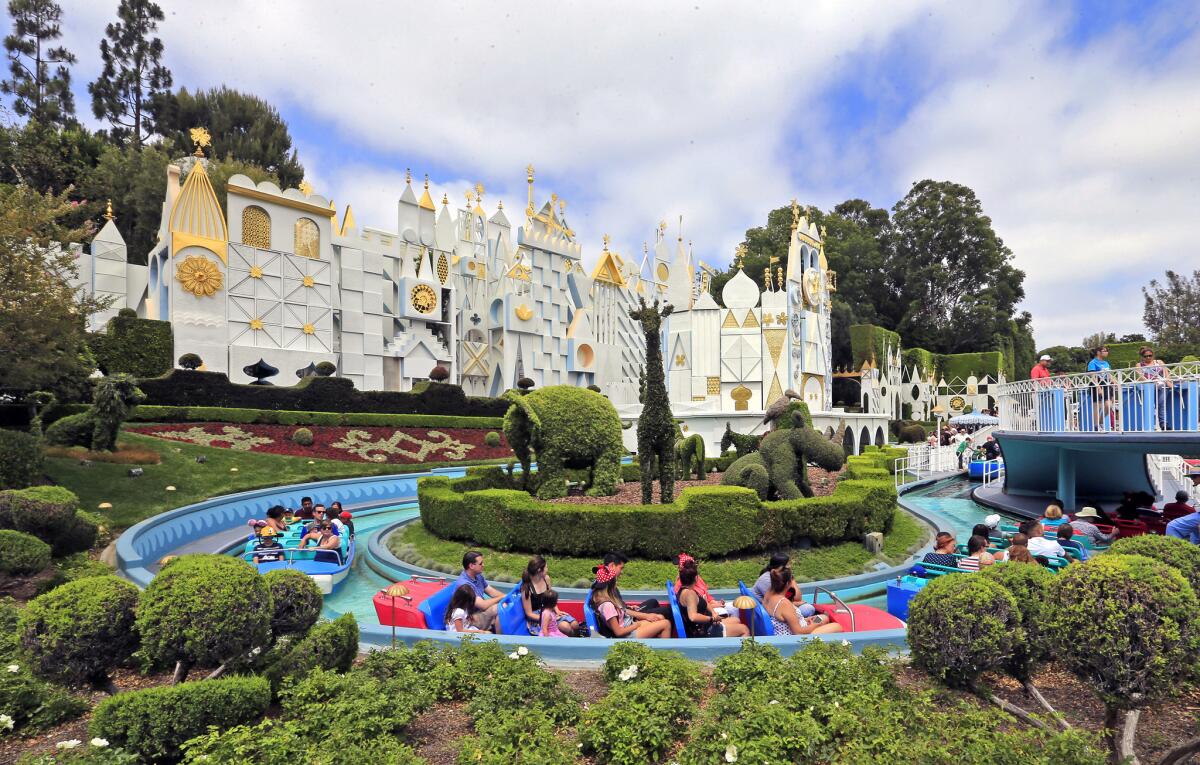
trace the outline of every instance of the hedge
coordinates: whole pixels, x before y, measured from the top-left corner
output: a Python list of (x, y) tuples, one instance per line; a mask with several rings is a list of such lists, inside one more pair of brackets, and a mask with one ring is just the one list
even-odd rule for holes
[(0, 573), (18, 576), (35, 574), (49, 566), (51, 558), (51, 548), (44, 542), (31, 534), (10, 530), (0, 530)]
[(0, 491), (0, 529), (9, 529), (32, 534), (53, 547), (53, 554), (58, 557), (73, 553), (89, 550), (96, 541), (98, 530), (97, 524), (87, 517), (77, 515), (78, 497), (65, 488), (54, 486), (39, 486), (20, 490)]
[(0, 429), (0, 489), (18, 489), (26, 487), (40, 480), (44, 472), (44, 457), (39, 439), (27, 433)]
[(870, 361), (882, 368), (886, 363), (888, 349), (899, 349), (901, 345), (901, 339), (899, 334), (875, 325), (865, 324), (858, 324), (849, 326), (853, 363), (854, 370), (860, 370), (865, 363)]
[(309, 376), (290, 387), (267, 385), (244, 385), (232, 383), (224, 373), (175, 369), (164, 376), (141, 380), (139, 386), (147, 397), (145, 404), (172, 406), (200, 406), (318, 412), (447, 415), (474, 417), (502, 417), (508, 408), (508, 402), (493, 398), (466, 396), (462, 388), (453, 384), (427, 383), (419, 392), (359, 391), (349, 378)]
[(304, 411), (281, 411), (262, 409), (232, 408), (223, 407), (140, 405), (133, 410), (127, 421), (164, 423), (187, 422), (215, 422), (247, 424), (342, 426), (422, 427), (477, 429), (494, 429), (502, 427), (503, 417), (475, 417), (444, 415), (352, 413)]
[[(964, 381), (973, 375), (981, 378), (986, 375), (996, 379), (1000, 371), (1007, 369), (1004, 353), (1000, 350), (954, 354), (937, 354), (921, 348), (901, 350), (901, 358), (906, 368), (917, 366), (924, 376), (932, 371), (936, 378), (951, 381), (956, 377)], [(886, 363), (886, 353), (888, 349), (901, 349), (903, 340), (899, 334), (875, 325), (862, 324), (849, 327), (854, 368), (860, 370), (865, 362), (873, 360), (881, 367)]]
[(89, 333), (87, 342), (99, 369), (105, 374), (127, 373), (139, 378), (153, 377), (167, 373), (173, 367), (173, 337), (170, 322), (117, 315), (108, 321), (105, 332)]
[(181, 745), (190, 739), (208, 732), (210, 726), (224, 729), (251, 721), (263, 715), (269, 707), (272, 697), (269, 683), (263, 677), (234, 677), (212, 680), (204, 680), (122, 693), (104, 700), (96, 707), (90, 727), (92, 735), (107, 739), (111, 745), (135, 752), (149, 762), (176, 762), (182, 758)]
[(542, 503), (524, 491), (492, 487), (503, 484), (503, 471), (475, 471), (464, 478), (429, 477), (417, 483), (422, 524), (432, 533), (443, 538), (467, 541), (495, 549), (571, 555), (600, 555), (617, 549), (637, 558), (670, 559), (681, 550), (708, 557), (788, 546), (805, 537), (820, 545), (859, 539), (867, 532), (889, 530), (896, 500), (895, 489), (888, 475), (871, 476), (872, 480), (842, 480), (830, 496), (762, 503), (754, 490), (733, 486), (689, 487), (670, 505), (605, 505)]
[(332, 621), (317, 623), (303, 638), (291, 645), (265, 669), (264, 675), (277, 692), (287, 678), (300, 679), (319, 669), (344, 673), (348, 671), (357, 655), (359, 642), (359, 629), (353, 613), (347, 613)]

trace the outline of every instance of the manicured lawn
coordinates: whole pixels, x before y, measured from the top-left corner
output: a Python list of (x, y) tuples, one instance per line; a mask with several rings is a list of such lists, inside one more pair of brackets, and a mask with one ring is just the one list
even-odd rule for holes
[[(793, 573), (799, 581), (813, 581), (863, 572), (878, 561), (894, 565), (901, 562), (927, 538), (927, 529), (906, 512), (897, 509), (891, 533), (885, 537), (884, 557), (870, 555), (862, 544), (852, 542), (821, 548), (790, 551)], [(456, 573), (461, 567), (461, 556), (468, 546), (461, 542), (443, 540), (434, 536), (417, 521), (389, 537), (387, 544), (390, 550), (401, 558), (421, 565), (419, 558), (452, 566)], [(715, 561), (701, 561), (701, 575), (711, 587), (725, 588), (736, 587), (738, 580), (751, 584), (758, 576), (768, 556), (761, 553)], [(677, 566), (671, 561), (632, 560), (625, 568), (620, 582), (625, 589), (650, 589), (663, 586), (665, 581), (677, 577)], [(593, 567), (600, 562), (596, 559), (546, 555), (547, 567), (552, 580), (562, 586), (589, 586)], [(485, 574), (490, 577), (517, 581), (530, 556), (523, 552), (504, 552), (474, 547), (485, 554)]]
[[(145, 474), (137, 478), (128, 478), (130, 466), (95, 462), (85, 468), (75, 459), (47, 458), (47, 472), (54, 482), (75, 492), (80, 498), (82, 509), (104, 514), (116, 529), (122, 529), (153, 515), (215, 496), (264, 487), (345, 477), (418, 472), (434, 467), (446, 467), (451, 463), (401, 465), (338, 461), (306, 458), (252, 453), (182, 443), (124, 432), (119, 439), (121, 443), (158, 452), (162, 458), (161, 464), (141, 466)], [(112, 503), (112, 509), (98, 510), (98, 505), (104, 502)], [(205, 455), (205, 464), (195, 462), (198, 455)], [(176, 487), (174, 492), (165, 490), (168, 485)], [(486, 461), (453, 464), (482, 464)]]

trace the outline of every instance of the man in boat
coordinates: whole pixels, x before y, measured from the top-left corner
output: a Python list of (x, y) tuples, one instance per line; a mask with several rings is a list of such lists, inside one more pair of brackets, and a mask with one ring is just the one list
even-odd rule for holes
[(465, 584), (471, 586), (476, 595), (476, 612), (470, 616), (473, 625), (479, 629), (487, 631), (493, 630), (499, 601), (504, 597), (504, 593), (491, 586), (483, 576), (484, 558), (482, 554), (476, 551), (467, 551), (463, 557), (463, 571), (452, 585), (456, 588)]
[(300, 507), (295, 513), (296, 517), (303, 520), (311, 520), (313, 517), (313, 511), (314, 507), (312, 497), (306, 496), (301, 499)]
[(270, 526), (266, 526), (261, 529), (260, 539), (255, 546), (253, 558), (255, 563), (272, 562), (284, 560), (284, 549), (279, 543), (276, 530)]

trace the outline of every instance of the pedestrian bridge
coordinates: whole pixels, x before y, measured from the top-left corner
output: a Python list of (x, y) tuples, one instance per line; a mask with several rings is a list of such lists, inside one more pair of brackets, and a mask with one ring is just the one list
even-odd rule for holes
[(1006, 470), (1003, 494), (1024, 500), (1060, 498), (1068, 510), (1077, 509), (1083, 501), (1117, 501), (1125, 491), (1144, 491), (1156, 496), (1160, 489), (1151, 473), (1147, 455), (1200, 456), (1200, 362), (1185, 363), (1067, 375), (1002, 384), (997, 391), (1000, 425), (994, 434), (1003, 451)]

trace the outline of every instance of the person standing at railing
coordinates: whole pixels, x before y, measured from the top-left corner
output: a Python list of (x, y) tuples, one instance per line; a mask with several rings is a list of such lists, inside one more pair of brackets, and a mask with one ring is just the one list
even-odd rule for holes
[(1148, 381), (1154, 382), (1157, 390), (1156, 402), (1157, 418), (1160, 428), (1164, 430), (1168, 430), (1168, 424), (1166, 420), (1166, 400), (1173, 384), (1167, 367), (1160, 361), (1156, 359), (1153, 349), (1143, 346), (1139, 351), (1140, 360), (1136, 366), (1141, 377)]
[(1087, 366), (1087, 372), (1093, 376), (1092, 406), (1095, 430), (1106, 430), (1112, 427), (1113, 401), (1113, 379), (1110, 371), (1112, 367), (1107, 360), (1110, 350), (1105, 346), (1101, 345), (1091, 350), (1092, 357)]
[(1053, 359), (1048, 354), (1043, 354), (1031, 370), (1029, 379), (1038, 381), (1040, 385), (1049, 387), (1051, 384), (1051, 374), (1049, 366)]

